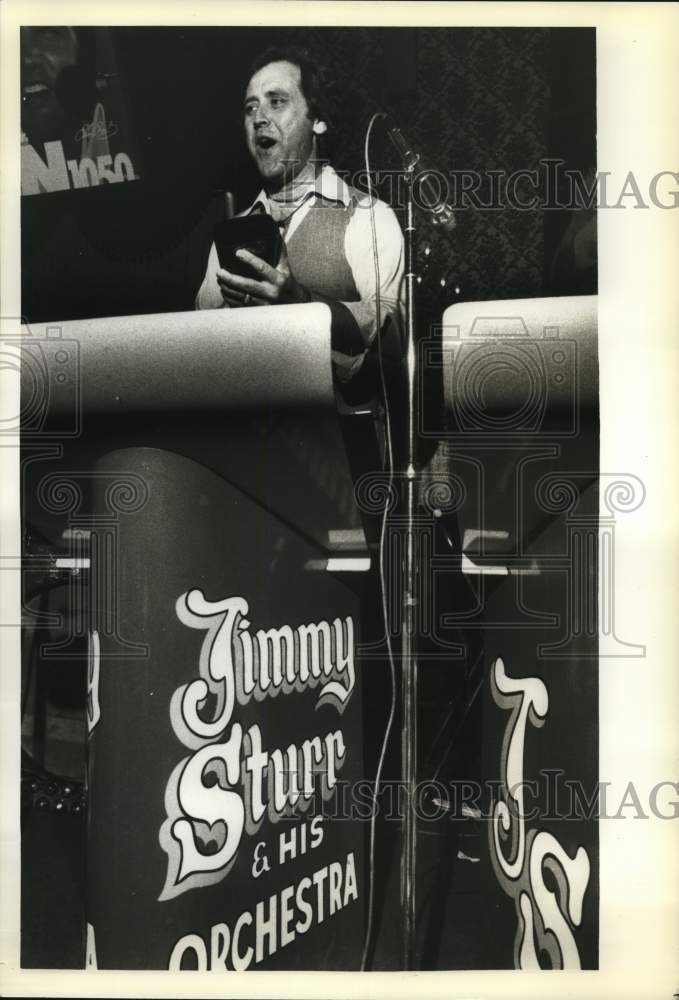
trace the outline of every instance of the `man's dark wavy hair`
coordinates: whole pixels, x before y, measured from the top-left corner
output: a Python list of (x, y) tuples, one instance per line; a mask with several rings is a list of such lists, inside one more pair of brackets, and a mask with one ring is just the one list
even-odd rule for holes
[(258, 55), (251, 63), (249, 79), (261, 69), (273, 62), (289, 62), (299, 67), (301, 75), (301, 90), (307, 102), (310, 118), (325, 121), (328, 130), (317, 137), (317, 146), (321, 156), (327, 156), (333, 144), (336, 116), (333, 97), (333, 86), (324, 67), (317, 63), (308, 51), (303, 47), (291, 45), (289, 46), (271, 46)]

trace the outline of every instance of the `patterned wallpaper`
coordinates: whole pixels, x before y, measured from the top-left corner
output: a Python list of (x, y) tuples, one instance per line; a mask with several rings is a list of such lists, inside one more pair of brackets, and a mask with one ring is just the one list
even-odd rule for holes
[[(234, 191), (238, 209), (248, 204), (260, 186), (243, 143), (241, 97), (251, 58), (270, 45), (300, 44), (307, 47), (334, 79), (338, 121), (334, 165), (350, 172), (362, 169), (365, 130), (374, 111), (388, 110), (429, 166), (449, 176), (450, 171), (506, 171), (535, 168), (540, 160), (558, 150), (576, 167), (593, 168), (594, 37), (592, 29), (496, 28), (254, 28), (220, 29), (114, 29), (112, 36), (128, 98), (130, 118), (140, 153), (141, 183), (22, 199), (22, 309), (32, 321), (190, 309), (205, 266), (214, 216), (224, 203), (223, 190)], [(592, 219), (570, 219), (563, 213), (460, 208), (454, 233), (440, 233), (420, 215), (418, 237), (422, 319), (436, 319), (451, 302), (596, 291), (596, 267), (578, 275), (572, 246), (575, 232)], [(400, 165), (382, 122), (377, 124), (371, 144), (372, 169), (396, 171)], [(379, 194), (398, 208), (384, 183)], [(589, 49), (577, 32), (590, 34)]]
[[(546, 30), (422, 32), (418, 64), (418, 114), (415, 125), (424, 142), (431, 136), (439, 136), (440, 159), (445, 169), (508, 170), (533, 167), (547, 152), (546, 128), (549, 99), (546, 78)], [(542, 290), (543, 252), (542, 213), (504, 209), (497, 211), (468, 209), (458, 213), (458, 226), (451, 239), (435, 232), (433, 242), (435, 252), (444, 255), (465, 299), (491, 299), (539, 295)]]
[[(306, 29), (293, 29), (285, 40), (307, 46), (340, 82), (338, 100), (344, 112), (335, 161), (347, 170), (362, 165), (364, 132), (371, 113), (381, 107), (391, 111), (414, 146), (425, 154), (429, 166), (441, 171), (531, 169), (548, 153), (548, 123), (550, 94), (548, 80), (548, 29), (418, 29), (397, 40), (393, 34), (370, 29)], [(431, 244), (433, 263), (425, 289), (427, 303), (432, 310), (456, 300), (511, 298), (538, 295), (543, 291), (543, 213), (504, 209), (497, 211), (470, 209), (458, 211), (456, 229), (452, 234), (442, 233), (424, 221), (420, 226), (419, 240)], [(392, 148), (376, 133), (374, 167), (398, 166)], [(441, 276), (447, 280), (445, 290), (439, 284)], [(456, 297), (452, 291), (456, 284), (461, 290)]]

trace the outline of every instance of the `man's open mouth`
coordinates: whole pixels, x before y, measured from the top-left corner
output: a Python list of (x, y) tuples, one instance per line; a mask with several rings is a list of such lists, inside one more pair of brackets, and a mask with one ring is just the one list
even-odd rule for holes
[(255, 143), (258, 148), (266, 150), (272, 148), (276, 144), (276, 140), (269, 136), (264, 135), (260, 135), (256, 137)]
[(25, 84), (22, 88), (22, 93), (23, 97), (28, 98), (48, 93), (49, 89), (45, 83), (41, 82), (32, 82)]

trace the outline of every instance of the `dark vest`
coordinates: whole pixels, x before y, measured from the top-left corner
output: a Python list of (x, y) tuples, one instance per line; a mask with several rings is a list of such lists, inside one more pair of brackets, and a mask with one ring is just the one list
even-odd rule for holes
[(345, 253), (345, 240), (346, 230), (356, 208), (354, 199), (346, 208), (340, 203), (323, 203), (312, 206), (286, 244), (291, 270), (297, 280), (312, 291), (330, 299), (340, 301), (356, 301), (360, 299)]

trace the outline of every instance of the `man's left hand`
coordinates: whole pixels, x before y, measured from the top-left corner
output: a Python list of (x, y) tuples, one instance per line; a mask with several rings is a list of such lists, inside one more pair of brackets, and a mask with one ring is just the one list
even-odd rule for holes
[(236, 256), (250, 267), (256, 277), (249, 278), (234, 274), (222, 268), (216, 269), (217, 280), (225, 300), (233, 306), (286, 304), (308, 302), (312, 301), (311, 295), (307, 289), (296, 281), (291, 271), (284, 246), (276, 269), (246, 249), (237, 250)]

